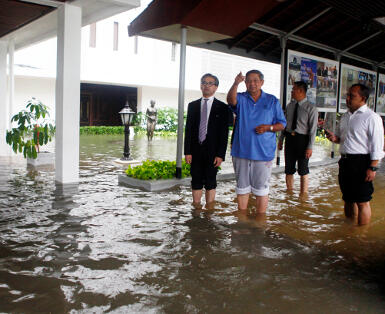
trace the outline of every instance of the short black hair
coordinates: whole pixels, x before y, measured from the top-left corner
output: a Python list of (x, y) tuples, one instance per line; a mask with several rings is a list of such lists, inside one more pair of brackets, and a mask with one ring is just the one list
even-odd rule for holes
[(298, 81), (294, 82), (294, 85), (300, 89), (302, 89), (305, 93), (306, 94), (308, 88), (306, 83), (303, 81)]
[(247, 80), (248, 75), (253, 74), (257, 74), (259, 76), (260, 80), (264, 80), (264, 76), (262, 72), (258, 70), (254, 70), (256, 69), (252, 70), (251, 70), (247, 72), (245, 77)]
[(349, 88), (352, 89), (354, 87), (359, 87), (359, 92), (358, 90), (359, 95), (365, 99), (365, 103), (368, 99), (370, 94), (370, 91), (368, 87), (363, 84), (357, 83), (358, 84), (354, 84)]
[(219, 82), (218, 78), (214, 75), (210, 73), (208, 73), (204, 74), (201, 78), (201, 83), (203, 82), (206, 77), (210, 77), (214, 79), (215, 81), (215, 86), (219, 86)]

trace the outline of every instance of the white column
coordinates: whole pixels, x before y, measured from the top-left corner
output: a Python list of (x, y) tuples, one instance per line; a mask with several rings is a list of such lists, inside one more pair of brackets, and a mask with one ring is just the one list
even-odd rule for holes
[[(286, 87), (287, 69), (286, 50), (287, 38), (285, 37), (281, 37), (280, 39), (281, 53), (281, 66), (280, 87), (280, 98), (281, 106), (285, 106), (286, 108)], [(280, 164), (281, 155), (281, 151), (277, 149), (276, 165), (279, 166)]]
[(70, 183), (77, 183), (79, 180), (79, 145), (80, 93), (80, 66), (81, 44), (81, 8), (70, 4), (65, 4), (58, 8), (57, 64), (56, 93), (56, 115), (55, 160), (55, 178), (57, 183), (65, 184)]
[(182, 26), (181, 31), (180, 59), (179, 79), (178, 102), (178, 121), (177, 144), (176, 169), (176, 177), (180, 179), (182, 175), (182, 163), (183, 141), (183, 137), (184, 115), (184, 108), (185, 86), (185, 76), (186, 54), (186, 45), (187, 31), (186, 27)]
[(10, 122), (10, 118), (15, 114), (14, 109), (15, 111), (14, 104), (15, 89), (14, 68), (14, 41), (13, 39), (9, 41), (8, 48), (8, 74), (9, 72), (8, 81), (9, 83), (8, 88), (8, 92), (9, 100), (8, 104), (9, 116), (9, 124)]
[(9, 111), (7, 97), (7, 51), (8, 43), (4, 41), (0, 41), (0, 156), (11, 156), (11, 148), (6, 143), (5, 136), (6, 138), (6, 131), (9, 127), (10, 123), (9, 118)]

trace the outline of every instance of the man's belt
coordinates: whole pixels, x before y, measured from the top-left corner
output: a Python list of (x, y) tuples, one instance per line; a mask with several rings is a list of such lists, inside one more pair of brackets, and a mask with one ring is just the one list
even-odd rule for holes
[(369, 158), (370, 156), (370, 154), (340, 154), (341, 158), (344, 159), (356, 159)]

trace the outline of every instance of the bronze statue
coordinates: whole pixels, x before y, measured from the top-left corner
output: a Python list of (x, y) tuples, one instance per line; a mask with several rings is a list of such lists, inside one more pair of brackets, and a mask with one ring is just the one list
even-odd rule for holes
[(156, 101), (152, 100), (150, 102), (151, 107), (147, 108), (146, 114), (147, 120), (147, 135), (148, 141), (152, 140), (157, 120), (157, 110), (155, 107), (155, 102)]

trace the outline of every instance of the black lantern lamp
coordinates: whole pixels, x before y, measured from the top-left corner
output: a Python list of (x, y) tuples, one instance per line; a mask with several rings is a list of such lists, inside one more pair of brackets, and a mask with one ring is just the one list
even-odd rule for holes
[(132, 160), (132, 158), (130, 158), (129, 143), (129, 136), (130, 132), (129, 127), (132, 121), (133, 117), (135, 113), (129, 106), (128, 101), (126, 101), (126, 105), (125, 106), (119, 113), (121, 117), (123, 125), (125, 126), (125, 132), (124, 130), (125, 136), (125, 141), (123, 157), (121, 160)]

